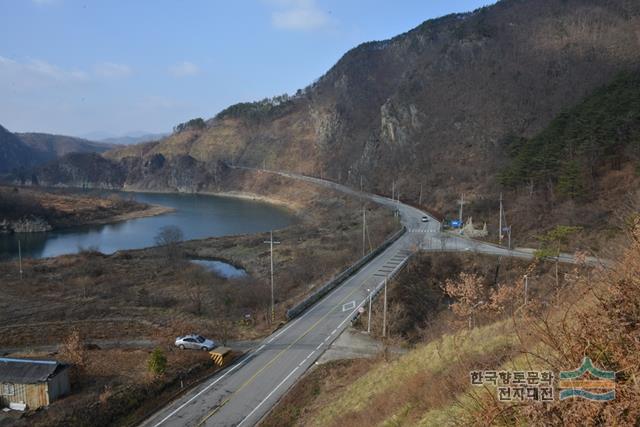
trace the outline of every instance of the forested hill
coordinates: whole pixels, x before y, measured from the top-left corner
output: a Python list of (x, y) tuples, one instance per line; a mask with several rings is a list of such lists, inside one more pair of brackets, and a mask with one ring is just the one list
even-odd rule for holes
[(576, 106), (565, 111), (552, 121), (546, 129), (532, 138), (512, 138), (507, 148), (513, 162), (501, 173), (501, 180), (504, 185), (511, 187), (530, 185), (541, 186), (547, 183), (557, 188), (559, 193), (571, 198), (587, 198), (591, 196), (600, 176), (610, 170), (620, 170), (626, 162), (633, 162), (636, 170), (640, 174), (640, 70), (630, 72), (622, 72), (613, 82), (598, 89)]
[(296, 171), (359, 185), (361, 176), (366, 189), (388, 193), (394, 180), (404, 198), (417, 200), (421, 183), (431, 188), (424, 200), (440, 209), (453, 203), (461, 190), (471, 197), (499, 192), (497, 173), (510, 161), (506, 151), (513, 138), (533, 138), (561, 113), (573, 107), (599, 87), (612, 81), (618, 73), (636, 69), (640, 63), (640, 2), (633, 0), (502, 0), (495, 5), (464, 14), (452, 15), (426, 22), (412, 30), (388, 40), (365, 43), (349, 51), (317, 81), (297, 93), (229, 107), (210, 120), (186, 123), (170, 136), (158, 142), (116, 150), (106, 155), (117, 162), (131, 156), (145, 162), (157, 154), (169, 159), (186, 155), (203, 164), (229, 163)]

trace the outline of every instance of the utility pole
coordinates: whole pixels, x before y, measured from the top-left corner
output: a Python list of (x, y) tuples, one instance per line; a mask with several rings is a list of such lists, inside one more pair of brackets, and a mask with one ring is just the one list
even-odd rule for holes
[(461, 199), (458, 201), (460, 205), (459, 214), (459, 221), (460, 227), (462, 227), (463, 211), (463, 205), (465, 204), (464, 197), (464, 193), (461, 194)]
[(22, 241), (18, 240), (19, 258), (19, 268), (20, 280), (22, 280), (23, 276), (22, 262), (21, 255), (21, 242)]
[(419, 202), (419, 206), (423, 205), (422, 204), (423, 189), (423, 185), (421, 181), (420, 185)]
[(392, 193), (391, 197), (392, 201), (394, 200), (395, 192), (395, 180), (392, 180)]
[(384, 295), (383, 316), (383, 337), (386, 337), (386, 328), (387, 308), (387, 278), (389, 277), (385, 277), (384, 286)]
[(360, 179), (360, 192), (363, 192), (363, 177), (361, 174)]
[(503, 234), (502, 220), (503, 216), (503, 196), (501, 191), (500, 195), (499, 216), (499, 244), (502, 244)]
[(371, 330), (371, 320), (372, 300), (372, 291), (369, 289), (366, 290), (369, 292), (369, 305), (368, 316), (367, 333), (370, 334)]
[(363, 204), (362, 213), (363, 218), (362, 239), (362, 254), (363, 258), (365, 256), (366, 246), (366, 212), (365, 207)]
[(270, 245), (270, 255), (271, 277), (271, 318), (272, 324), (275, 320), (274, 296), (274, 274), (273, 251), (273, 245), (281, 242), (273, 240), (273, 230), (270, 233), (270, 241), (264, 241), (264, 243)]
[(524, 275), (524, 305), (527, 305), (528, 299), (528, 275)]

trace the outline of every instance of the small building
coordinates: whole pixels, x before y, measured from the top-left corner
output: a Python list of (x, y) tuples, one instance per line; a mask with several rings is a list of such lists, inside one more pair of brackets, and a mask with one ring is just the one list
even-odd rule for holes
[(54, 360), (38, 360), (18, 358), (0, 358), (0, 407), (5, 407), (26, 405), (26, 408), (33, 410), (48, 405), (53, 401), (66, 394), (70, 391), (69, 369), (70, 365), (64, 364)]

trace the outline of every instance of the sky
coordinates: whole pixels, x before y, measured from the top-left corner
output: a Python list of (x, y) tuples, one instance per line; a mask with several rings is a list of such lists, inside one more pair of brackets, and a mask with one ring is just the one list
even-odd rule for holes
[(386, 39), (407, 31), (428, 19), (456, 12), (465, 12), (490, 4), (491, 0), (113, 0), (0, 0), (0, 124), (14, 132), (34, 131), (81, 136), (107, 137), (136, 132), (169, 132), (174, 125), (195, 117), (210, 118), (229, 105), (295, 91), (308, 85), (327, 71), (345, 52), (363, 42)]

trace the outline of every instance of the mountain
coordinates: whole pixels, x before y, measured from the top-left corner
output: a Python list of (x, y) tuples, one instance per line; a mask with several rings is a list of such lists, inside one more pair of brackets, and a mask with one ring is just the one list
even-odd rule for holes
[(620, 71), (636, 69), (640, 63), (640, 3), (632, 0), (504, 0), (491, 7), (431, 20), (410, 31), (389, 40), (364, 43), (345, 54), (325, 75), (298, 94), (231, 106), (206, 122), (204, 127), (187, 127), (158, 142), (114, 150), (105, 155), (112, 159), (160, 154), (167, 158), (188, 155), (201, 162), (225, 161), (237, 164), (298, 171), (359, 185), (361, 174), (367, 188), (388, 193), (394, 180), (402, 197), (417, 198), (421, 182), (432, 187), (426, 196), (431, 204), (442, 206), (451, 202), (453, 192), (465, 190), (474, 193), (496, 191), (499, 185), (496, 172), (508, 164), (507, 145), (514, 137), (530, 138), (542, 130), (562, 111), (573, 106), (597, 88), (611, 81)]
[(104, 143), (120, 145), (129, 145), (142, 143), (159, 140), (164, 138), (169, 135), (166, 133), (151, 133), (137, 132), (133, 132), (126, 135), (109, 137), (100, 139), (99, 141)]
[(132, 131), (121, 134), (103, 131), (94, 131), (77, 136), (80, 138), (103, 143), (121, 145), (137, 144), (161, 139), (169, 135), (166, 133), (155, 133), (144, 131)]
[(219, 189), (229, 164), (288, 170), (332, 179), (357, 187), (362, 183), (366, 190), (390, 195), (392, 184), (405, 201), (421, 202), (448, 215), (457, 215), (457, 200), (463, 191), (468, 202), (464, 213), (482, 221), (495, 216), (499, 192), (505, 192), (508, 218), (523, 238), (532, 241), (548, 224), (569, 224), (600, 232), (604, 238), (615, 206), (621, 206), (629, 193), (637, 192), (640, 153), (636, 147), (636, 77), (640, 67), (640, 2), (636, 0), (503, 0), (492, 6), (431, 20), (390, 40), (367, 42), (347, 52), (324, 76), (292, 96), (284, 95), (258, 101), (232, 105), (206, 121), (199, 118), (177, 125), (172, 134), (162, 140), (116, 148), (103, 154), (123, 175), (123, 188), (198, 192)]
[(15, 169), (21, 167), (30, 167), (34, 165), (32, 154), (32, 150), (17, 136), (0, 125), (0, 174), (4, 174), (10, 172)]
[(29, 147), (32, 149), (38, 158), (39, 163), (47, 162), (70, 153), (90, 153), (88, 152), (102, 153), (114, 148), (113, 144), (99, 142), (95, 142), (79, 138), (67, 136), (41, 133), (17, 133), (16, 135)]
[(70, 153), (102, 153), (114, 147), (112, 144), (99, 143), (73, 137), (40, 133), (12, 133), (0, 125), (0, 174), (4, 174), (18, 170), (25, 170), (51, 161)]

